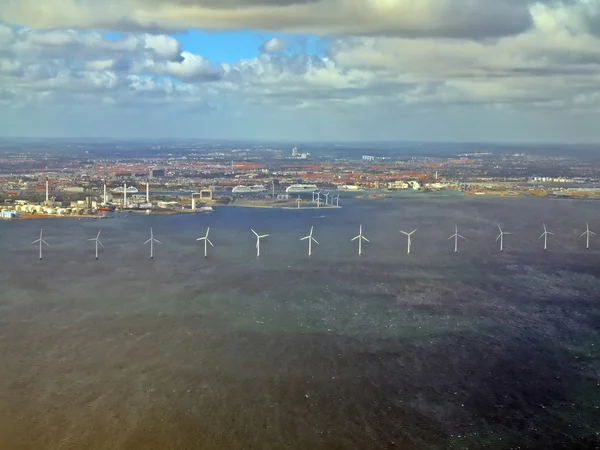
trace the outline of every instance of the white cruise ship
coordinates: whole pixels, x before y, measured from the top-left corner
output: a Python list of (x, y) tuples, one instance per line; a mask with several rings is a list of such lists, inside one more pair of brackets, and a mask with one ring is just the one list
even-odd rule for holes
[(307, 192), (310, 193), (318, 190), (317, 186), (313, 184), (295, 184), (288, 186), (285, 191), (287, 193), (303, 193)]
[[(128, 186), (130, 187), (127, 187), (127, 194), (134, 194), (139, 192), (139, 191), (136, 187), (132, 186)], [(118, 187), (114, 189), (110, 192), (117, 194), (123, 194), (124, 190), (124, 188), (122, 187)]]
[(256, 185), (250, 186), (238, 185), (240, 186), (237, 186), (232, 189), (232, 193), (236, 194), (249, 193), (259, 193), (264, 192), (267, 190), (264, 186), (260, 185)]

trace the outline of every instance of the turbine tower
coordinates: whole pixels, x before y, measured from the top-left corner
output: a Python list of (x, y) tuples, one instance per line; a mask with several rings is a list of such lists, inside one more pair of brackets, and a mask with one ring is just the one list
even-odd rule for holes
[(320, 192), (319, 190), (316, 194), (317, 207), (321, 207), (320, 206), (321, 199)]
[(40, 230), (40, 238), (32, 242), (32, 246), (34, 244), (39, 243), (39, 260), (42, 260), (42, 244), (49, 246), (49, 245), (43, 238), (43, 229)]
[(503, 232), (500, 226), (501, 225), (498, 225), (499, 233), (498, 238), (497, 236), (496, 241), (500, 240), (500, 252), (503, 252), (503, 237), (504, 235), (508, 235), (512, 234), (508, 232)]
[(538, 239), (544, 238), (544, 250), (547, 250), (547, 236), (549, 235), (553, 235), (555, 234), (548, 231), (545, 224), (543, 224), (543, 227), (544, 231), (540, 236)]
[(308, 240), (308, 256), (311, 256), (312, 254), (312, 242), (314, 241), (317, 245), (319, 244), (317, 240), (313, 237), (313, 227), (312, 225), (310, 231), (309, 235), (306, 236), (301, 238), (300, 240)]
[(332, 200), (332, 206), (333, 204), (333, 200), (335, 199), (336, 203), (336, 207), (339, 207), (339, 195), (338, 193), (334, 199), (333, 197)]
[(589, 249), (590, 237), (591, 235), (595, 235), (597, 234), (589, 230), (589, 223), (586, 223), (586, 231), (580, 235), (580, 238), (584, 236), (586, 236), (586, 249)]
[(104, 248), (104, 247), (99, 238), (101, 231), (100, 229), (96, 237), (91, 239), (88, 239), (88, 241), (95, 241), (95, 259), (98, 259), (98, 252), (99, 248), (98, 247), (99, 245)]
[(299, 210), (300, 206), (300, 203), (301, 199), (300, 195), (298, 195), (297, 202), (297, 207)]
[(465, 240), (465, 239), (462, 235), (458, 234), (457, 224), (456, 226), (455, 224), (455, 233), (451, 236), (448, 239), (448, 240), (454, 238), (454, 252), (457, 253), (458, 251), (458, 238)]
[(358, 255), (362, 255), (362, 241), (370, 242), (367, 238), (363, 236), (362, 231), (362, 225), (360, 225), (359, 228), (359, 234), (355, 237), (350, 240), (353, 241), (358, 239)]
[(144, 245), (148, 243), (150, 243), (150, 258), (153, 259), (153, 243), (155, 242), (159, 244), (161, 244), (161, 242), (157, 240), (153, 237), (153, 230), (151, 226), (150, 231), (150, 237), (146, 242), (145, 240)]
[(407, 254), (410, 254), (411, 244), (411, 236), (418, 230), (416, 229), (415, 229), (409, 233), (404, 231), (400, 230), (400, 234), (401, 233), (407, 236)]
[(197, 241), (201, 241), (204, 240), (204, 257), (207, 258), (207, 244), (210, 244), (213, 248), (214, 246), (210, 240), (208, 238), (210, 227), (208, 227), (206, 233), (204, 237), (197, 238)]
[(257, 253), (257, 257), (261, 256), (260, 255), (260, 239), (265, 238), (269, 236), (269, 234), (261, 235), (257, 234), (253, 229), (250, 230), (253, 232), (257, 239), (256, 244)]
[(328, 199), (330, 194), (329, 192), (324, 194), (325, 196), (325, 205), (329, 204), (328, 203)]

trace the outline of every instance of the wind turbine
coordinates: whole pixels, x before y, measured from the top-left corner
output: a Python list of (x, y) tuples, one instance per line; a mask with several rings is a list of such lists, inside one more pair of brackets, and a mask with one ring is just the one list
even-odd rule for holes
[(360, 225), (359, 230), (359, 234), (350, 241), (353, 241), (358, 239), (358, 255), (361, 255), (362, 253), (362, 241), (370, 242), (367, 238), (362, 235), (362, 225)]
[(300, 206), (300, 203), (301, 199), (300, 195), (298, 195), (297, 202), (297, 207), (299, 210)]
[(407, 236), (407, 254), (410, 254), (411, 244), (411, 237), (417, 230), (418, 229), (414, 229), (414, 230), (409, 233), (408, 233), (404, 231), (400, 230), (400, 234), (401, 233)]
[(325, 205), (329, 204), (328, 203), (328, 199), (330, 194), (329, 192), (324, 194), (325, 196)]
[(508, 232), (503, 232), (500, 226), (501, 225), (498, 225), (499, 233), (498, 238), (497, 236), (496, 241), (500, 240), (500, 252), (503, 252), (503, 237), (504, 235), (508, 235), (512, 234)]
[(38, 243), (39, 243), (39, 260), (42, 260), (42, 243), (48, 246), (50, 245), (43, 239), (43, 229), (41, 229), (40, 232), (40, 238), (32, 242), (32, 245)]
[(540, 236), (538, 239), (542, 239), (540, 238), (544, 237), (544, 250), (547, 250), (547, 236), (549, 235), (553, 235), (555, 234), (548, 231), (545, 224), (543, 224), (543, 227), (544, 231)]
[(334, 199), (333, 197), (332, 199), (332, 203), (333, 205), (333, 201), (335, 198), (336, 202), (336, 207), (339, 207), (339, 195), (338, 193)]
[(150, 243), (150, 258), (153, 259), (153, 243), (155, 242), (159, 244), (161, 244), (161, 242), (157, 240), (153, 237), (153, 230), (151, 226), (150, 232), (151, 231), (150, 235), (151, 235), (149, 239), (143, 243), (145, 244)]
[(319, 244), (317, 240), (313, 237), (313, 227), (312, 225), (310, 231), (309, 235), (306, 236), (300, 239), (301, 240), (308, 240), (308, 256), (311, 256), (312, 254), (312, 242), (314, 241), (317, 245)]
[(454, 251), (455, 253), (458, 252), (458, 238), (462, 238), (464, 241), (465, 239), (462, 235), (458, 234), (457, 224), (456, 226), (455, 224), (455, 233), (451, 236), (448, 239), (448, 240), (454, 238)]
[(321, 195), (320, 197), (320, 192), (319, 190), (316, 194), (317, 207), (320, 207)]
[(585, 234), (586, 238), (586, 249), (590, 249), (589, 248), (590, 235), (595, 235), (597, 234), (589, 230), (589, 223), (586, 223), (586, 231), (580, 235), (580, 238), (584, 236)]
[(269, 236), (269, 234), (261, 235), (257, 234), (253, 229), (250, 230), (253, 232), (257, 239), (256, 244), (257, 253), (257, 257), (261, 256), (260, 255), (260, 240), (261, 238), (265, 238)]
[(204, 237), (197, 238), (197, 241), (201, 241), (204, 240), (204, 257), (207, 258), (207, 244), (210, 244), (213, 248), (214, 246), (210, 240), (208, 238), (210, 227), (208, 227), (206, 233)]
[(91, 239), (88, 239), (88, 241), (95, 241), (95, 259), (98, 259), (98, 245), (99, 245), (104, 248), (104, 247), (99, 238), (101, 231), (100, 229), (96, 237)]

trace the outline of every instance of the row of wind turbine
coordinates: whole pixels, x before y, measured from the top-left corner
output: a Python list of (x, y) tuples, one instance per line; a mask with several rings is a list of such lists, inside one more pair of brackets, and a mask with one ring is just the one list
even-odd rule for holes
[[(308, 256), (312, 256), (312, 243), (319, 245), (319, 242), (313, 237), (314, 227), (311, 226), (309, 234), (300, 239), (301, 241), (308, 240)], [(369, 239), (363, 236), (362, 223), (359, 227), (359, 234), (350, 240), (353, 241), (358, 240), (358, 255), (362, 255), (362, 245), (363, 241), (370, 243)], [(204, 241), (204, 257), (207, 258), (208, 254), (208, 245), (215, 247), (208, 237), (209, 235), (210, 227), (208, 227), (205, 235), (196, 239), (198, 241)], [(150, 258), (154, 259), (154, 243), (162, 244), (159, 240), (155, 239), (153, 233), (153, 229), (150, 227), (150, 238), (144, 242), (144, 245), (150, 243)], [(465, 240), (467, 239), (458, 232), (458, 225), (455, 225), (455, 232), (447, 240), (454, 239), (454, 253), (458, 252), (458, 243), (459, 239)], [(496, 239), (500, 246), (499, 251), (504, 252), (504, 236), (511, 235), (511, 232), (506, 232), (498, 225), (499, 234)], [(105, 248), (100, 239), (101, 230), (99, 230), (96, 237), (87, 240), (95, 243), (95, 258), (98, 259), (99, 255), (99, 247)], [(43, 238), (43, 229), (41, 229), (39, 238), (32, 242), (32, 244), (39, 244), (39, 259), (41, 260), (43, 256), (42, 251), (43, 245), (50, 246)], [(415, 229), (410, 232), (398, 230), (407, 237), (407, 254), (411, 254), (412, 237), (419, 229)], [(547, 251), (548, 245), (548, 236), (556, 234), (549, 231), (544, 222), (543, 227), (543, 232), (538, 239), (544, 238), (544, 244), (543, 249)], [(582, 233), (579, 237), (586, 237), (586, 249), (590, 248), (590, 237), (597, 234), (589, 229), (589, 223), (586, 223), (586, 231)], [(256, 237), (256, 256), (260, 258), (260, 240), (269, 236), (269, 234), (259, 235), (254, 229), (250, 229)]]

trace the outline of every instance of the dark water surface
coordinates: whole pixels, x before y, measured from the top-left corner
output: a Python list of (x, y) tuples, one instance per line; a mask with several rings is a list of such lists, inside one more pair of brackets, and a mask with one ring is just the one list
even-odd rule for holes
[[(589, 220), (591, 229), (600, 233), (600, 203), (541, 199), (500, 199), (414, 195), (383, 200), (346, 200), (340, 210), (268, 210), (228, 207), (209, 215), (153, 216), (121, 215), (105, 220), (56, 219), (0, 222), (0, 449), (423, 449), (596, 448), (600, 443), (600, 237), (593, 237), (590, 251), (578, 237)], [(49, 247), (44, 249), (44, 261), (37, 261), (37, 248), (31, 245), (42, 225)], [(214, 246), (205, 261), (202, 244), (195, 241), (209, 225)], [(299, 241), (313, 224), (318, 242), (309, 260), (306, 241)], [(361, 222), (368, 240), (360, 258), (353, 238)], [(93, 244), (84, 240), (94, 237), (100, 226), (105, 247), (95, 261)], [(261, 258), (257, 260), (251, 228), (271, 236), (261, 242)], [(450, 237), (456, 222), (465, 238), (455, 255)], [(512, 234), (506, 237), (504, 254), (498, 252), (496, 223)], [(547, 253), (541, 250), (542, 220), (552, 232)], [(411, 255), (406, 255), (406, 238), (397, 231), (416, 229)], [(149, 260), (149, 226), (163, 245), (155, 245), (155, 260)]]

